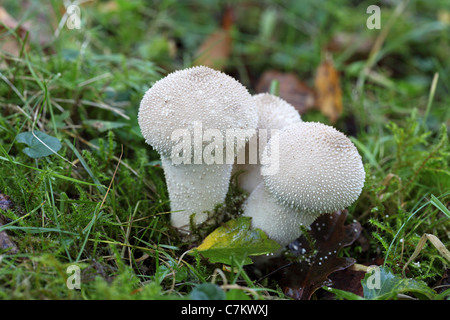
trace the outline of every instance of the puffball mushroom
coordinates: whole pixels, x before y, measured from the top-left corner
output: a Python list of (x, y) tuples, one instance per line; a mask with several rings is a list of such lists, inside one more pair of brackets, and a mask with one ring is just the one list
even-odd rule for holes
[[(269, 93), (260, 93), (252, 96), (259, 119), (257, 129), (257, 134), (252, 137), (246, 147), (240, 152), (246, 152), (246, 156), (245, 163), (237, 163), (233, 169), (233, 172), (243, 171), (238, 178), (238, 185), (250, 194), (263, 179), (260, 172), (261, 164), (260, 162), (253, 160), (254, 163), (251, 163), (249, 155), (252, 150), (249, 145), (257, 146), (258, 150), (256, 153), (260, 160), (266, 144), (271, 137), (272, 131), (281, 129), (291, 124), (296, 123), (301, 121), (301, 117), (298, 111), (290, 104), (281, 98)], [(239, 154), (237, 158), (239, 161)]]
[(362, 190), (365, 179), (365, 173), (361, 157), (352, 142), (345, 135), (334, 128), (320, 123), (310, 122), (300, 122), (289, 126), (280, 131), (278, 146), (274, 146), (270, 140), (263, 154), (263, 158), (271, 154), (271, 159), (278, 159), (278, 171), (268, 170), (273, 163), (264, 164), (262, 168), (263, 182), (250, 195), (244, 205), (244, 216), (252, 217), (252, 226), (264, 230), (268, 236), (282, 245), (286, 245), (293, 241), (301, 235), (300, 226), (308, 227), (319, 215), (332, 212), (346, 208), (357, 200)]
[(302, 226), (308, 227), (316, 218), (312, 215), (302, 215), (302, 213), (289, 207), (283, 206), (268, 192), (262, 181), (252, 192), (246, 200), (244, 204), (244, 216), (252, 218), (251, 224), (253, 228), (257, 228), (263, 230), (269, 238), (277, 242), (283, 247), (293, 241), (301, 235), (300, 228)]
[[(230, 143), (224, 143), (225, 136), (233, 130), (255, 130), (258, 119), (251, 96), (245, 87), (235, 79), (223, 73), (204, 66), (199, 66), (173, 72), (155, 83), (145, 94), (140, 104), (138, 121), (144, 140), (160, 154), (165, 175), (170, 200), (172, 225), (182, 231), (189, 231), (190, 217), (195, 212), (194, 223), (199, 224), (207, 219), (207, 211), (212, 211), (215, 205), (223, 202), (227, 194), (234, 158), (239, 150), (239, 146), (245, 146), (245, 142), (249, 139), (240, 135)], [(223, 157), (232, 157), (232, 161), (223, 161)]]

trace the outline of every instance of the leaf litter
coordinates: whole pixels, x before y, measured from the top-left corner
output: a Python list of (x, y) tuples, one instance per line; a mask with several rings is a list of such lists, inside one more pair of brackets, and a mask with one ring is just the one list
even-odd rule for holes
[[(17, 245), (12, 241), (6, 231), (0, 231), (0, 251), (4, 251), (11, 254), (16, 254), (18, 251)], [(7, 219), (1, 214), (1, 210), (6, 211), (13, 208), (14, 206), (13, 202), (11, 201), (9, 196), (4, 194), (0, 191), (0, 229), (3, 224), (7, 223)]]
[(325, 116), (332, 124), (336, 122), (343, 112), (342, 92), (339, 72), (336, 68), (330, 54), (326, 53), (325, 57), (317, 67), (313, 86), (310, 86), (299, 79), (297, 75), (293, 72), (284, 73), (277, 70), (267, 70), (261, 76), (255, 86), (256, 92), (260, 93), (265, 92), (269, 92), (273, 82), (277, 82), (279, 89), (278, 95), (289, 103), (292, 104), (301, 115), (315, 109)]
[(233, 260), (238, 261), (243, 261), (244, 264), (251, 264), (253, 260), (248, 256), (267, 254), (275, 251), (279, 249), (279, 245), (274, 241), (268, 238), (262, 230), (251, 228), (251, 220), (247, 217), (240, 217), (237, 219), (228, 221), (223, 225), (219, 227), (206, 237), (200, 245), (195, 249), (199, 252), (212, 263), (223, 263), (229, 265), (233, 265)]
[(288, 245), (286, 255), (269, 259), (269, 278), (277, 281), (285, 294), (290, 297), (297, 300), (309, 300), (316, 290), (324, 286), (332, 286), (332, 282), (328, 277), (333, 273), (337, 271), (344, 270), (353, 265), (356, 261), (355, 259), (346, 257), (338, 257), (342, 248), (349, 246), (360, 236), (361, 230), (361, 225), (356, 221), (347, 225), (345, 224), (348, 213), (347, 209), (320, 216), (311, 226), (310, 229), (295, 241)]

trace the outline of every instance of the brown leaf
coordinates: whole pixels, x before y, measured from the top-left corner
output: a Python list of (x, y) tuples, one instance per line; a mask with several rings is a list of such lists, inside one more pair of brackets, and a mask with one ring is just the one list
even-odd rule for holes
[(314, 90), (309, 87), (298, 79), (298, 77), (293, 73), (285, 73), (275, 70), (270, 70), (263, 73), (255, 88), (258, 93), (269, 92), (272, 81), (278, 81), (279, 87), (279, 96), (295, 107), (300, 114), (305, 114), (309, 109), (313, 108), (315, 99), (314, 94)]
[[(20, 38), (24, 39), (28, 31), (28, 27), (24, 25), (19, 25), (19, 23), (12, 17), (9, 14), (3, 7), (0, 7), (0, 31), (3, 32), (7, 31), (5, 27), (12, 30), (16, 30), (17, 34)], [(22, 47), (18, 39), (12, 34), (9, 34), (5, 37), (4, 37), (0, 43), (0, 50), (14, 56), (18, 57), (22, 48)], [(25, 49), (28, 50), (28, 46), (29, 45), (25, 44)]]
[[(6, 232), (7, 231), (1, 231), (0, 234), (0, 250), (10, 254), (16, 254), (18, 251), (18, 249), (16, 245), (10, 238)], [(1, 226), (2, 226), (1, 222), (0, 225)]]
[[(0, 250), (6, 250), (7, 253), (14, 254), (18, 252), (18, 249), (15, 243), (11, 240), (6, 232), (7, 231), (1, 231), (0, 234)], [(0, 209), (5, 211), (9, 209), (12, 209), (14, 206), (12, 202), (8, 196), (0, 192)], [(5, 222), (6, 224), (6, 220), (5, 218), (1, 213), (1, 211), (0, 212), (0, 228)]]
[(345, 51), (350, 51), (346, 60), (348, 62), (359, 60), (365, 60), (369, 55), (375, 40), (374, 38), (358, 35), (360, 34), (355, 34), (343, 32), (337, 32), (332, 38), (326, 47), (326, 51), (341, 53)]
[[(342, 290), (353, 293), (362, 297), (364, 296), (363, 289), (361, 282), (364, 278), (367, 272), (360, 270), (353, 270), (351, 267), (344, 270), (338, 271), (330, 274), (329, 279), (333, 282), (332, 287), (336, 289)], [(325, 291), (324, 296), (327, 299), (334, 299), (334, 294)]]
[(233, 13), (231, 7), (226, 9), (222, 19), (222, 24), (220, 28), (206, 38), (197, 51), (195, 56), (197, 57), (194, 62), (194, 65), (201, 65), (210, 67), (219, 70), (223, 70), (227, 65), (228, 60), (231, 54), (232, 46), (231, 29), (233, 22)]
[(316, 105), (321, 112), (323, 114), (328, 117), (331, 123), (335, 123), (339, 117), (343, 110), (342, 101), (342, 94), (340, 86), (340, 79), (338, 71), (335, 68), (332, 59), (327, 54), (327, 57), (319, 66), (316, 71), (316, 77), (315, 75), (314, 85), (316, 93)]
[[(13, 208), (14, 206), (12, 201), (11, 201), (9, 196), (4, 194), (0, 192), (0, 210), (4, 210), (5, 211)], [(2, 221), (2, 216), (0, 213), (0, 224)]]
[(274, 258), (276, 271), (272, 276), (279, 281), (279, 283), (286, 295), (299, 300), (308, 300), (317, 289), (325, 285), (329, 286), (333, 283), (329, 278), (330, 274), (347, 268), (356, 262), (353, 258), (338, 257), (339, 251), (344, 247), (351, 245), (359, 236), (361, 231), (361, 227), (359, 223), (355, 222), (349, 225), (345, 225), (345, 221), (348, 213), (345, 209), (344, 211), (338, 211), (330, 215), (326, 214), (321, 216), (311, 225), (311, 229), (308, 234), (313, 240), (313, 247), (306, 236), (302, 236), (298, 239), (289, 245), (289, 251), (294, 256), (297, 261), (288, 263), (285, 258)]

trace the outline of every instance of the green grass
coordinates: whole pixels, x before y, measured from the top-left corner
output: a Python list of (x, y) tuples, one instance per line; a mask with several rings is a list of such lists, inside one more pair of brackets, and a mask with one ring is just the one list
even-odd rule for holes
[[(225, 3), (220, 1), (203, 2), (155, 1), (150, 7), (143, 1), (117, 1), (94, 3), (81, 7), (81, 30), (57, 25), (62, 17), (59, 1), (32, 1), (26, 10), (11, 1), (5, 7), (20, 23), (31, 23), (27, 49), (13, 30), (0, 29), (0, 44), (15, 38), (20, 51), (16, 57), (0, 51), (0, 101), (0, 192), (9, 196), (16, 206), (0, 213), (10, 220), (1, 227), (19, 247), (16, 254), (0, 253), (0, 299), (185, 299), (200, 284), (212, 281), (236, 289), (227, 291), (230, 297), (250, 298), (286, 297), (274, 283), (256, 284), (248, 268), (236, 261), (236, 272), (219, 272), (221, 267), (184, 253), (199, 241), (184, 243), (170, 225), (168, 196), (158, 154), (144, 143), (136, 119), (140, 99), (151, 85), (170, 71), (190, 66), (201, 41), (216, 28)], [(253, 92), (259, 75), (270, 69), (296, 73), (306, 84), (312, 85), (315, 71), (323, 56), (323, 49), (336, 34), (351, 33), (361, 40), (381, 41), (373, 51), (357, 56), (355, 46), (344, 47), (332, 54), (341, 77), (345, 112), (334, 126), (350, 136), (362, 155), (367, 174), (366, 185), (360, 198), (349, 210), (349, 221), (356, 219), (363, 225), (362, 241), (344, 249), (342, 255), (355, 258), (358, 264), (381, 264), (391, 268), (396, 275), (424, 281), (428, 287), (441, 292), (449, 287), (436, 287), (449, 269), (449, 262), (435, 246), (428, 242), (402, 275), (402, 270), (424, 234), (432, 234), (450, 249), (450, 184), (448, 131), (450, 124), (450, 65), (447, 60), (450, 49), (450, 24), (438, 20), (439, 14), (449, 11), (445, 1), (409, 1), (400, 13), (394, 5), (381, 4), (382, 30), (366, 29), (366, 8), (373, 3), (366, 1), (354, 6), (350, 1), (268, 1), (236, 4), (232, 54), (225, 71), (237, 78)], [(59, 139), (63, 145), (59, 153), (33, 160), (22, 151), (25, 146), (15, 141), (18, 133), (40, 130)], [(81, 268), (81, 290), (68, 290), (66, 267), (76, 264)], [(327, 123), (327, 119), (314, 110), (302, 116), (305, 121), (318, 120)], [(240, 203), (243, 195), (233, 190), (226, 209)], [(115, 10), (107, 9), (107, 4), (115, 4)]]

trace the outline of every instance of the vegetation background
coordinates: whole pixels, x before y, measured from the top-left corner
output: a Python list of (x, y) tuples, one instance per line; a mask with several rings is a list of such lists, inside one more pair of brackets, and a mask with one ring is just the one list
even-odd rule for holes
[[(156, 81), (172, 71), (198, 64), (209, 64), (239, 79), (252, 93), (268, 91), (278, 94), (297, 107), (304, 121), (319, 121), (334, 126), (351, 137), (363, 157), (367, 174), (366, 185), (360, 198), (348, 211), (347, 222), (360, 224), (360, 236), (338, 252), (337, 258), (352, 258), (351, 267), (325, 272), (330, 279), (309, 278), (303, 283), (311, 289), (308, 299), (443, 299), (449, 298), (450, 187), (448, 131), (450, 126), (450, 11), (447, 0), (374, 1), (177, 1), (171, 0), (151, 1), (135, 0), (78, 1), (68, 12), (62, 1), (22, 1), (0, 1), (0, 299), (194, 299), (198, 298), (257, 299), (286, 299), (301, 297), (301, 288), (288, 282), (296, 273), (294, 268), (278, 281), (237, 260), (229, 269), (186, 251), (199, 244), (201, 237), (185, 243), (170, 227), (168, 197), (158, 155), (143, 140), (136, 119), (139, 103), (145, 91)], [(368, 265), (378, 265), (384, 290), (375, 291), (362, 285), (368, 278)], [(246, 195), (234, 188), (225, 206), (219, 210), (235, 213)], [(70, 290), (67, 285), (71, 264), (81, 269), (80, 289)], [(372, 14), (366, 9), (375, 3), (380, 9), (380, 29), (369, 29), (367, 23)], [(32, 130), (56, 152), (50, 152), (31, 137)]]

